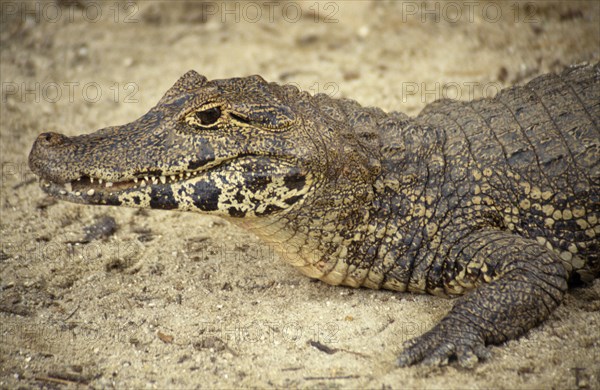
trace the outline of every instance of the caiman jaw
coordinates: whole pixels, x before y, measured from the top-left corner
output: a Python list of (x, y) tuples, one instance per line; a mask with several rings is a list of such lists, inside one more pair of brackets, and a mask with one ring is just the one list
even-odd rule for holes
[(63, 183), (54, 182), (41, 177), (40, 180), (40, 185), (43, 190), (50, 195), (60, 199), (78, 203), (93, 204), (114, 204), (114, 198), (126, 193), (138, 192), (142, 193), (157, 187), (165, 186), (169, 186), (191, 180), (206, 172), (206, 168), (198, 171), (173, 174), (168, 176), (164, 175), (140, 174), (136, 175), (131, 179), (115, 182), (109, 181), (105, 179), (84, 175), (74, 180)]
[(41, 175), (40, 184), (43, 190), (56, 198), (76, 203), (103, 205), (114, 205), (143, 208), (163, 209), (215, 213), (221, 216), (240, 218), (247, 215), (262, 216), (286, 209), (303, 198), (312, 184), (312, 175), (303, 172), (292, 163), (280, 158), (275, 160), (266, 156), (244, 154), (238, 156), (215, 160), (194, 171), (181, 172), (168, 175), (134, 174), (132, 179), (112, 182), (86, 175), (62, 183), (50, 179), (51, 175)]
[(104, 179), (85, 175), (62, 184), (50, 181), (40, 177), (40, 185), (44, 191), (54, 196), (61, 197), (81, 197), (85, 200), (91, 198), (95, 195), (122, 193), (131, 190), (139, 190), (149, 186), (164, 185), (169, 185), (187, 180), (197, 176), (205, 170), (200, 171), (173, 174), (168, 176), (162, 175), (158, 176), (149, 174), (145, 175), (143, 174), (137, 175), (132, 179), (116, 182), (109, 181)]
[(158, 168), (132, 175), (128, 178), (118, 181), (112, 181), (85, 174), (75, 179), (61, 183), (45, 178), (43, 173), (40, 177), (40, 185), (44, 192), (59, 199), (66, 200), (77, 203), (92, 204), (105, 204), (109, 205), (122, 203), (117, 199), (123, 194), (149, 194), (153, 192), (160, 192), (168, 187), (178, 184), (182, 185), (191, 182), (210, 171), (228, 163), (240, 157), (244, 158), (245, 156), (234, 157), (211, 162), (204, 165), (199, 169), (194, 171), (176, 172), (169, 174), (156, 174), (161, 172)]

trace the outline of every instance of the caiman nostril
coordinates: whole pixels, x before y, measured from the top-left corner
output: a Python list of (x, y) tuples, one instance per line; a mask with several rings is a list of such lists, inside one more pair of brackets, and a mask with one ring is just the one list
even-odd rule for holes
[(47, 132), (39, 135), (37, 140), (41, 145), (48, 146), (58, 146), (65, 143), (65, 142), (69, 138), (61, 134), (53, 132)]

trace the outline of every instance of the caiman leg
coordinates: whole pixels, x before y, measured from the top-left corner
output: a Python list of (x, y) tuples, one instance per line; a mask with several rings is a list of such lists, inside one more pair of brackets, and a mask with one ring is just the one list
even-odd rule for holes
[(480, 359), (486, 358), (489, 353), (485, 347), (488, 344), (497, 344), (520, 336), (547, 318), (560, 303), (567, 288), (567, 275), (558, 255), (535, 241), (502, 231), (479, 231), (463, 240), (466, 244), (455, 247), (451, 252), (445, 265), (451, 267), (465, 260), (467, 267), (456, 275), (456, 280), (472, 281), (480, 285), (468, 294), (459, 298), (450, 312), (433, 328), (424, 334), (407, 342), (397, 361), (401, 367), (420, 362), (433, 365), (447, 364), (450, 358), (456, 358), (461, 366), (470, 367)]

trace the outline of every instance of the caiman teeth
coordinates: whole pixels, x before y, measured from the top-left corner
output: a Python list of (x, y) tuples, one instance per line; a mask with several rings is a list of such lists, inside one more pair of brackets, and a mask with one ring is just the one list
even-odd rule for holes
[(53, 184), (59, 186), (58, 190), (61, 195), (90, 196), (101, 194), (106, 190), (110, 189), (110, 193), (117, 193), (121, 191), (135, 190), (137, 188), (145, 188), (151, 185), (166, 185), (176, 183), (182, 183), (207, 171), (205, 169), (191, 172), (176, 172), (159, 175), (140, 174), (136, 177), (132, 177), (121, 181), (112, 181), (105, 179), (84, 175), (77, 177), (66, 183), (55, 183), (42, 178), (39, 184), (45, 188), (50, 188)]

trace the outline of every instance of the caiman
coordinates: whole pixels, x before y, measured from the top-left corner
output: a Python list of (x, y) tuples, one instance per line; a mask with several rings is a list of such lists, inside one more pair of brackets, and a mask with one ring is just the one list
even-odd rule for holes
[(49, 131), (38, 136), (28, 157), (31, 170), (39, 176), (42, 190), (54, 197), (76, 203), (190, 211), (220, 216), (252, 232), (277, 249), (282, 258), (307, 275), (330, 284), (458, 297), (451, 311), (429, 331), (407, 342), (397, 361), (401, 367), (418, 363), (442, 365), (455, 360), (462, 366), (472, 366), (489, 355), (486, 345), (515, 339), (548, 318), (570, 286), (589, 283), (600, 274), (600, 65), (584, 64), (533, 79), (525, 85), (502, 90), (495, 97), (471, 101), (440, 100), (427, 105), (417, 117), (359, 105), (356, 101), (303, 92), (293, 86), (266, 82), (261, 76), (211, 80), (191, 70), (181, 77), (146, 115), (126, 125), (105, 128), (89, 134), (70, 137)]

